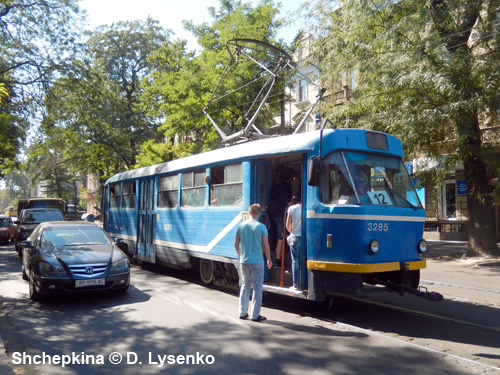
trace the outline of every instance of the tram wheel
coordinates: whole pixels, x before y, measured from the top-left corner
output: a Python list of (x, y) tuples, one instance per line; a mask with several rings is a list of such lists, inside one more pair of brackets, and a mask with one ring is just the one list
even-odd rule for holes
[(211, 260), (205, 259), (201, 259), (200, 262), (199, 269), (201, 280), (202, 280), (204, 284), (211, 284), (214, 278), (213, 273), (214, 268), (213, 261)]

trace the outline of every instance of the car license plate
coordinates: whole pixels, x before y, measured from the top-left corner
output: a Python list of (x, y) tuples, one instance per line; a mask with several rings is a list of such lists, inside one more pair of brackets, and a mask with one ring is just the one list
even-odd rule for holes
[(88, 279), (76, 280), (75, 282), (75, 286), (76, 288), (80, 287), (93, 286), (105, 285), (105, 280), (104, 278), (100, 278), (98, 279)]

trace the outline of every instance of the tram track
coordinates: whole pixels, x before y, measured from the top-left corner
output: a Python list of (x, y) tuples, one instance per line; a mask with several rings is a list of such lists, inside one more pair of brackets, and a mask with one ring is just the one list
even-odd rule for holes
[[(333, 329), (340, 326), (342, 330), (356, 331), (386, 338), (406, 345), (410, 348), (415, 348), (440, 355), (445, 360), (456, 363), (468, 373), (500, 374), (500, 358), (498, 354), (500, 338), (500, 327), (490, 326), (473, 321), (409, 307), (397, 301), (404, 301), (404, 297), (388, 294), (396, 299), (388, 302), (383, 300), (388, 293), (376, 294), (367, 296), (340, 298), (333, 305), (333, 309), (327, 309), (326, 305), (269, 292), (264, 298), (264, 307), (284, 311), (317, 321), (326, 328)], [(175, 277), (207, 287), (192, 273), (179, 273)], [(440, 302), (432, 303), (419, 299), (412, 299), (425, 309), (432, 306), (439, 306)], [(445, 296), (445, 303), (459, 304), (462, 302), (452, 302), (450, 296)], [(209, 287), (222, 290), (218, 285)], [(462, 287), (457, 284), (452, 285), (456, 288)], [(424, 283), (433, 282), (427, 279)], [(362, 307), (371, 305), (373, 308)], [(479, 288), (484, 292), (486, 288)]]
[(368, 298), (354, 297), (350, 297), (348, 298), (362, 303), (375, 305), (386, 308), (399, 311), (421, 316), (440, 320), (452, 323), (456, 323), (469, 326), (483, 329), (489, 331), (500, 333), (500, 328), (493, 327), (482, 324), (469, 321), (452, 317), (429, 312), (421, 311), (413, 309), (406, 307), (393, 305), (393, 304)]
[[(373, 335), (380, 336), (431, 352), (438, 353), (450, 359), (463, 362), (465, 367), (474, 372), (493, 374), (500, 372), (500, 357), (498, 353), (498, 347), (500, 327), (494, 327), (471, 321), (396, 305), (368, 297), (347, 297), (337, 310), (327, 314), (305, 313), (305, 317), (316, 318), (320, 317), (324, 322)], [(355, 304), (370, 305), (377, 309), (360, 308)], [(409, 319), (404, 316), (410, 314), (416, 318)], [(394, 314), (387, 312), (394, 310)], [(351, 312), (358, 311), (357, 315)], [(337, 319), (331, 317), (332, 313)]]
[(432, 352), (437, 353), (450, 358), (466, 362), (466, 363), (487, 368), (496, 371), (500, 371), (500, 367), (488, 364), (472, 359), (468, 358), (458, 355), (450, 353), (446, 351), (413, 342), (411, 342), (407, 339), (403, 339), (372, 330), (368, 330), (363, 328), (340, 322), (335, 322), (335, 324), (360, 331), (368, 334), (380, 336), (385, 338), (391, 340), (403, 343), (423, 350)]
[(489, 289), (487, 288), (477, 287), (459, 284), (450, 283), (431, 280), (420, 279), (421, 284), (423, 282), (430, 285), (439, 285), (453, 287), (457, 287), (465, 289), (475, 290), (493, 293), (498, 294), (500, 294), (500, 290)]

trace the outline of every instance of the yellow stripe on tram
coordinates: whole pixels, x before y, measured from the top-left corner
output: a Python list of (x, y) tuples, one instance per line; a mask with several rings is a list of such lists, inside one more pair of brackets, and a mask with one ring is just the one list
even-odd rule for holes
[(415, 270), (427, 267), (425, 259), (420, 261), (410, 262), (405, 262), (402, 267), (399, 262), (394, 262), (367, 264), (344, 263), (338, 262), (307, 261), (307, 268), (309, 269), (335, 272), (354, 273), (374, 273), (381, 272), (398, 271), (402, 269), (409, 270)]

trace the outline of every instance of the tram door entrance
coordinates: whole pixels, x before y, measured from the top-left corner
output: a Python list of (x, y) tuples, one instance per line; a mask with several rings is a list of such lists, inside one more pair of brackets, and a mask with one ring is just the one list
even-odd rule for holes
[(151, 179), (140, 181), (139, 192), (140, 196), (139, 201), (138, 233), (137, 252), (138, 259), (147, 260), (153, 262), (155, 257), (153, 245), (155, 218), (154, 204), (155, 192), (155, 180)]

